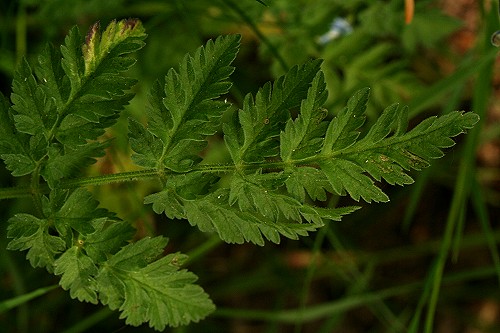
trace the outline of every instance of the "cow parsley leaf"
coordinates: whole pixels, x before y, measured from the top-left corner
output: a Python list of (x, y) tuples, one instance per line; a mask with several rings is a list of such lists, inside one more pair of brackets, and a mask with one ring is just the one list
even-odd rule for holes
[(200, 161), (197, 155), (206, 145), (206, 137), (214, 134), (220, 125), (220, 117), (231, 105), (215, 99), (228, 92), (231, 84), (227, 79), (234, 69), (231, 65), (239, 48), (239, 35), (218, 37), (215, 41), (209, 41), (205, 46), (198, 49), (193, 56), (187, 55), (181, 63), (178, 72), (172, 68), (163, 80), (159, 80), (154, 84), (150, 96), (150, 106), (147, 110), (148, 122), (147, 129), (135, 121), (131, 120), (130, 131), (130, 140), (132, 148), (136, 153), (133, 157), (136, 163), (144, 167), (155, 167), (161, 170), (167, 168), (176, 171), (185, 171)]
[(261, 161), (266, 157), (273, 156), (278, 153), (279, 143), (278, 138), (284, 124), (291, 117), (290, 110), (298, 106), (306, 96), (312, 80), (317, 73), (321, 64), (321, 60), (314, 60), (300, 66), (295, 66), (285, 75), (277, 79), (274, 84), (266, 83), (258, 92), (255, 98), (250, 94), (246, 95), (243, 103), (243, 107), (236, 115), (238, 119), (231, 123), (224, 124), (225, 141), (235, 165), (245, 162), (256, 162)]
[(285, 185), (288, 192), (299, 201), (304, 202), (306, 199), (306, 194), (313, 200), (327, 201), (327, 192), (333, 193), (333, 191), (327, 178), (323, 172), (316, 168), (308, 166), (303, 166), (299, 167), (289, 167), (286, 169), (287, 177), (285, 181)]
[[(238, 243), (251, 242), (263, 246), (265, 239), (275, 243), (280, 243), (280, 235), (292, 239), (296, 239), (300, 236), (304, 236), (322, 226), (326, 220), (339, 220), (341, 216), (358, 209), (357, 207), (326, 209), (306, 205), (287, 195), (278, 192), (261, 184), (249, 183), (237, 175), (228, 188), (223, 187), (216, 190), (207, 190), (217, 179), (208, 177), (200, 172), (187, 176), (172, 176), (168, 178), (165, 188), (160, 192), (149, 195), (145, 199), (145, 204), (153, 204), (153, 209), (157, 214), (164, 213), (170, 218), (187, 219), (191, 225), (196, 226), (203, 232), (213, 232), (218, 234), (223, 241), (230, 243)], [(253, 181), (262, 181), (266, 178), (258, 175)], [(197, 188), (198, 194), (193, 195), (190, 189)]]
[(123, 248), (108, 261), (101, 269), (97, 277), (97, 282), (101, 300), (112, 309), (119, 309), (122, 313), (120, 317), (125, 318), (127, 323), (136, 326), (146, 322), (152, 327), (158, 330), (164, 330), (166, 326), (174, 326), (184, 325), (192, 321), (196, 322), (202, 319), (216, 308), (201, 287), (193, 284), (197, 279), (194, 274), (183, 269), (178, 270), (187, 257), (177, 253), (158, 259), (168, 241), (161, 236), (153, 238), (145, 238)]
[(82, 247), (90, 258), (96, 262), (103, 262), (107, 260), (109, 254), (113, 254), (117, 252), (132, 238), (135, 233), (135, 229), (131, 227), (130, 223), (128, 222), (115, 219), (103, 218), (98, 218), (91, 221), (93, 232), (81, 236)]
[(64, 253), (56, 260), (54, 274), (58, 275), (62, 275), (60, 282), (61, 287), (66, 290), (70, 289), (70, 296), (81, 301), (85, 301), (96, 304), (98, 300), (97, 295), (97, 284), (94, 277), (97, 274), (98, 270), (97, 266), (91, 258), (84, 254), (80, 247), (76, 246), (73, 246)]
[(18, 213), (8, 220), (8, 249), (27, 251), (27, 258), (34, 267), (43, 267), (61, 277), (60, 284), (72, 297), (83, 301), (108, 305), (131, 325), (146, 323), (158, 330), (199, 321), (216, 308), (202, 288), (195, 284), (197, 276), (180, 267), (187, 257), (179, 253), (163, 254), (168, 240), (162, 236), (131, 242), (135, 229), (99, 205), (84, 185), (157, 176), (162, 188), (143, 199), (154, 211), (171, 219), (184, 219), (203, 232), (212, 232), (228, 243), (279, 243), (282, 237), (295, 239), (355, 211), (360, 207), (329, 208), (333, 196), (347, 195), (356, 200), (389, 201), (377, 182), (402, 185), (413, 182), (409, 172), (427, 167), (431, 160), (443, 156), (442, 149), (454, 145), (453, 137), (474, 126), (479, 117), (473, 113), (453, 112), (440, 117), (430, 117), (408, 131), (408, 110), (395, 104), (386, 108), (372, 126), (364, 126), (369, 89), (362, 89), (349, 99), (347, 106), (331, 118), (324, 106), (328, 95), (320, 60), (313, 60), (292, 69), (273, 83), (267, 83), (255, 95), (247, 94), (240, 109), (228, 115), (221, 129), (230, 162), (210, 164), (201, 158), (208, 139), (220, 129), (222, 116), (233, 106), (219, 98), (231, 88), (232, 65), (239, 48), (240, 36), (219, 37), (184, 58), (177, 71), (172, 69), (152, 86), (146, 111), (147, 125), (135, 120), (129, 121), (129, 136), (135, 163), (149, 170), (81, 179), (68, 179), (101, 155), (111, 142), (99, 138), (114, 122), (133, 95), (129, 90), (136, 81), (122, 75), (135, 61), (129, 54), (142, 48), (146, 35), (139, 20), (112, 21), (102, 32), (97, 22), (84, 37), (76, 27), (71, 30), (60, 50), (48, 44), (33, 65), (23, 59), (14, 75), (11, 103), (0, 93), (0, 156), (14, 176), (32, 175), (28, 188), (5, 189), (5, 196), (22, 194), (32, 196), (35, 214)]
[[(213, 170), (224, 170), (228, 175), (222, 181), (201, 164), (195, 172), (182, 175), (170, 174), (164, 181), (162, 191), (147, 196), (144, 203), (153, 204), (154, 212), (165, 213), (169, 218), (186, 219), (204, 232), (216, 232), (224, 241), (232, 243), (251, 242), (262, 245), (265, 239), (278, 243), (280, 235), (294, 239), (321, 226), (328, 220), (339, 220), (341, 216), (360, 208), (352, 207), (326, 209), (315, 206), (314, 200), (326, 201), (329, 193), (349, 196), (356, 200), (375, 201), (388, 201), (388, 197), (374, 182), (384, 180), (391, 184), (408, 184), (413, 180), (405, 171), (426, 166), (429, 159), (442, 156), (439, 148), (452, 146), (453, 142), (450, 138), (473, 126), (478, 119), (476, 115), (457, 112), (438, 118), (430, 118), (406, 133), (407, 109), (400, 110), (396, 105), (388, 107), (365, 135), (361, 130), (364, 123), (366, 106), (369, 96), (369, 89), (361, 89), (347, 102), (347, 106), (330, 121), (325, 120), (328, 113), (323, 107), (327, 97), (326, 85), (317, 60), (302, 66), (298, 66), (272, 84), (266, 84), (254, 98), (249, 94), (245, 99), (243, 109), (237, 113), (238, 117), (224, 127), (225, 141), (234, 165)], [(139, 131), (144, 154), (139, 158), (146, 160), (160, 153), (158, 141), (154, 135)], [(298, 116), (293, 119), (292, 111), (300, 105)]]
[(106, 143), (91, 142), (103, 134), (105, 129), (116, 121), (118, 114), (133, 96), (129, 91), (136, 80), (120, 75), (136, 61), (126, 55), (141, 48), (146, 35), (139, 21), (131, 19), (110, 23), (101, 35), (98, 23), (93, 25), (84, 39), (76, 27), (70, 31), (60, 51), (49, 44), (40, 55), (33, 69), (27, 61), (23, 60), (15, 73), (11, 98), (13, 105), (6, 120), (19, 132), (30, 136), (29, 140), (22, 139), (18, 144), (19, 148), (1, 152), (14, 176), (27, 174), (37, 171), (48, 183), (51, 188), (55, 188), (58, 181), (73, 175), (79, 169), (94, 162), (94, 158), (103, 155)]
[(53, 272), (53, 266), (56, 255), (60, 253), (66, 249), (65, 243), (63, 239), (57, 236), (49, 234), (50, 221), (43, 219), (39, 219), (29, 214), (20, 213), (15, 215), (8, 220), (9, 225), (7, 230), (7, 237), (12, 239), (8, 244), (7, 249), (12, 250), (28, 250), (27, 257), (33, 267), (45, 267), (49, 272)]
[(406, 133), (407, 121), (407, 108), (400, 109), (397, 105), (388, 106), (362, 139), (357, 140), (361, 133), (358, 130), (364, 121), (363, 113), (366, 108), (369, 92), (368, 88), (358, 92), (348, 101), (348, 105), (330, 122), (325, 138), (321, 152), (318, 156), (318, 165), (325, 174), (336, 193), (342, 194), (344, 190), (352, 197), (357, 200), (361, 198), (368, 202), (372, 201), (388, 201), (389, 197), (372, 181), (384, 179), (390, 184), (402, 185), (412, 183), (413, 179), (405, 172), (411, 169), (419, 170), (429, 165), (431, 159), (438, 158), (444, 156), (440, 148), (450, 147), (455, 144), (451, 138), (473, 127), (479, 118), (476, 114), (455, 111), (440, 117), (431, 117), (423, 121), (414, 128)]
[(315, 155), (319, 150), (323, 141), (323, 137), (328, 123), (324, 120), (328, 115), (328, 111), (322, 107), (326, 101), (327, 97), (326, 85), (323, 74), (320, 70), (312, 81), (311, 87), (308, 91), (307, 96), (301, 103), (300, 112), (296, 119), (288, 119), (285, 127), (280, 136), (280, 157), (284, 162), (288, 162), (294, 159), (304, 158)]

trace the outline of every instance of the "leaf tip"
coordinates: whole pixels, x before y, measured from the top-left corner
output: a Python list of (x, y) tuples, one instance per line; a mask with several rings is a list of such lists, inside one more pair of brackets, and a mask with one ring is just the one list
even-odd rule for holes
[(481, 119), (479, 115), (473, 112), (462, 112), (461, 115), (463, 117), (464, 121), (464, 127), (468, 129), (473, 128), (480, 120)]
[(125, 33), (127, 29), (128, 30), (132, 30), (135, 28), (140, 26), (141, 24), (140, 20), (139, 20), (136, 18), (129, 18), (122, 21), (122, 30), (121, 28), (122, 33)]
[(94, 23), (89, 29), (86, 36), (85, 43), (86, 46), (89, 47), (94, 43), (96, 34), (97, 34), (100, 29), (100, 21), (98, 21)]

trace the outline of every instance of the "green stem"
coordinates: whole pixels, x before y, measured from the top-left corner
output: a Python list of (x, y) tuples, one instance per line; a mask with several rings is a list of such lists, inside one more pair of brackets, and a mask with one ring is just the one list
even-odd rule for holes
[[(157, 178), (164, 174), (166, 176), (174, 174), (179, 174), (167, 169), (161, 170), (161, 173), (155, 168), (141, 170), (116, 173), (90, 177), (84, 177), (65, 180), (60, 182), (60, 188), (73, 188), (87, 186), (96, 186), (122, 182), (129, 182), (152, 178)], [(39, 183), (40, 177), (38, 166), (32, 176), (31, 187), (0, 188), (0, 199), (6, 199), (23, 197), (31, 195), (35, 198), (40, 199), (41, 194), (50, 192), (48, 186)], [(225, 173), (234, 172), (237, 168), (232, 164), (201, 164), (184, 173), (196, 172), (211, 173)], [(269, 162), (263, 163), (245, 164), (241, 166), (244, 170), (269, 169), (283, 169), (285, 165), (280, 161), (276, 162)]]
[(8, 310), (14, 307), (18, 306), (16, 318), (17, 320), (17, 326), (18, 332), (29, 332), (29, 317), (30, 311), (28, 302), (18, 303), (26, 294), (26, 285), (25, 274), (23, 274), (12, 258), (8, 250), (6, 250), (6, 244), (2, 241), (1, 247), (4, 249), (1, 253), (0, 258), (1, 265), (5, 270), (5, 272), (9, 275), (13, 285), (12, 289), (16, 296), (10, 300), (2, 301), (0, 304), (0, 313)]
[[(478, 123), (467, 137), (457, 179), (455, 186), (455, 190), (447, 221), (442, 243), (439, 254), (435, 262), (435, 268), (433, 271), (433, 278), (432, 289), (428, 306), (424, 333), (430, 333), (433, 331), (434, 321), (444, 269), (457, 225), (463, 217), (467, 199), (469, 197), (475, 171), (474, 161), (476, 148), (478, 144), (481, 131), (482, 125), (486, 116), (488, 98), (491, 94), (492, 85), (491, 87), (494, 59), (488, 59), (485, 66), (481, 68), (476, 79), (473, 100), (473, 109), (483, 119)], [(483, 32), (484, 41), (477, 47), (477, 52), (485, 57), (488, 54), (485, 41), (489, 40), (489, 30), (486, 25)], [(495, 12), (491, 12), (483, 15), (487, 18), (498, 14)]]
[(323, 244), (328, 228), (324, 227), (319, 230), (313, 245), (312, 252), (312, 257), (306, 272), (306, 275), (304, 279), (302, 290), (299, 301), (299, 307), (300, 311), (297, 317), (297, 321), (295, 324), (295, 333), (300, 333), (302, 330), (302, 316), (306, 308), (308, 298), (315, 271), (316, 271), (318, 259), (320, 258), (320, 248)]
[(222, 243), (222, 241), (218, 235), (214, 235), (202, 244), (193, 250), (187, 253), (188, 257), (188, 258), (184, 265), (182, 266), (186, 266), (201, 258), (204, 258), (205, 254), (212, 250), (218, 246)]
[(96, 312), (82, 320), (78, 322), (70, 328), (66, 329), (63, 333), (78, 333), (83, 332), (90, 331), (91, 328), (105, 319), (113, 315), (115, 313), (107, 307)]
[(0, 303), (0, 313), (7, 311), (23, 304), (31, 300), (47, 293), (60, 286), (56, 284), (57, 285), (53, 285), (46, 287), (40, 288), (29, 293), (14, 297), (15, 298), (5, 300)]
[[(384, 299), (414, 292), (419, 292), (424, 284), (420, 281), (377, 291), (351, 296), (337, 301), (325, 303), (308, 307), (304, 313), (301, 308), (277, 311), (244, 309), (228, 308), (219, 308), (210, 316), (217, 317), (236, 318), (274, 322), (279, 322), (292, 324), (296, 323), (300, 315), (301, 322), (308, 322), (324, 318), (328, 318), (337, 313), (341, 313), (351, 309), (379, 302)], [(454, 283), (473, 279), (486, 278), (495, 275), (495, 267), (487, 267), (485, 268), (476, 268), (470, 271), (460, 272), (448, 276), (443, 279), (443, 283)]]
[(44, 158), (42, 158), (42, 159), (38, 161), (34, 171), (33, 172), (31, 176), (30, 189), (31, 195), (34, 205), (36, 211), (40, 217), (44, 216), (42, 205), (42, 200), (41, 198), (42, 194), (40, 180), (40, 173)]
[(16, 21), (16, 54), (17, 62), (18, 64), (25, 54), (26, 56), (27, 46), (26, 38), (27, 34), (27, 23), (25, 7), (22, 1), (19, 6)]
[(277, 49), (261, 31), (257, 26), (251, 17), (232, 0), (221, 0), (225, 5), (232, 10), (249, 26), (262, 42), (264, 44), (269, 48), (269, 50), (277, 60), (284, 72), (288, 72), (289, 67), (286, 62)]

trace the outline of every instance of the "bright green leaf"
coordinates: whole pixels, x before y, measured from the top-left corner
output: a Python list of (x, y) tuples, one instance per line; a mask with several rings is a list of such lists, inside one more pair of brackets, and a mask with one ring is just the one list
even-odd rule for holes
[(7, 249), (12, 250), (28, 250), (27, 257), (33, 267), (45, 267), (49, 272), (53, 272), (53, 266), (56, 255), (65, 250), (65, 243), (60, 237), (54, 236), (49, 233), (49, 222), (46, 220), (42, 220), (28, 214), (20, 214), (13, 215), (8, 222), (9, 224), (7, 234), (7, 238), (13, 238), (8, 244)]
[(89, 257), (82, 253), (81, 249), (75, 245), (65, 252), (55, 261), (54, 266), (55, 266), (54, 273), (56, 275), (62, 275), (60, 282), (60, 284), (64, 290), (70, 290), (70, 294), (72, 298), (76, 298), (81, 301), (86, 301), (92, 303), (97, 304), (97, 284), (94, 278), (98, 271), (96, 265)]
[(146, 238), (125, 247), (110, 259), (108, 263), (101, 269), (97, 278), (100, 296), (103, 303), (109, 305), (111, 309), (119, 309), (122, 313), (120, 318), (126, 318), (126, 323), (136, 326), (148, 322), (151, 327), (161, 331), (167, 326), (177, 326), (200, 321), (216, 308), (201, 287), (194, 284), (197, 278), (194, 274), (185, 270), (178, 269), (186, 257), (180, 254), (170, 254), (160, 259), (155, 260), (161, 253), (167, 241), (162, 237)]
[(348, 106), (344, 109), (331, 121), (326, 134), (324, 144), (318, 159), (318, 164), (327, 177), (335, 192), (342, 195), (345, 189), (349, 195), (356, 200), (363, 199), (368, 202), (372, 201), (381, 202), (388, 201), (388, 197), (375, 184), (372, 178), (378, 181), (383, 179), (390, 184), (410, 184), (414, 180), (404, 171), (412, 169), (421, 170), (429, 165), (431, 159), (439, 158), (443, 156), (442, 148), (450, 147), (455, 144), (451, 138), (473, 127), (479, 118), (475, 113), (452, 112), (440, 117), (431, 117), (426, 119), (405, 134), (407, 123), (407, 108), (400, 109), (396, 104), (387, 108), (373, 125), (362, 139), (358, 140), (361, 133), (359, 129), (364, 121), (364, 112), (368, 98), (368, 89), (357, 92), (348, 102)]

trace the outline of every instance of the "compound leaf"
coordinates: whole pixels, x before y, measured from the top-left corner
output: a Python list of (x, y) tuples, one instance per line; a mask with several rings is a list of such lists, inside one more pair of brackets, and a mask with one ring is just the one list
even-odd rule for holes
[(106, 261), (108, 255), (116, 253), (121, 247), (125, 246), (128, 240), (132, 239), (135, 232), (135, 229), (131, 227), (129, 222), (117, 220), (111, 220), (107, 218), (98, 218), (91, 221), (94, 232), (86, 235), (82, 235), (81, 240), (83, 243), (83, 248), (89, 257), (96, 262), (102, 262)]
[(240, 35), (218, 37), (215, 41), (209, 41), (205, 46), (198, 49), (193, 56), (187, 55), (181, 63), (178, 72), (173, 69), (169, 71), (164, 80), (158, 80), (153, 86), (150, 96), (150, 106), (147, 110), (148, 122), (147, 128), (143, 128), (138, 122), (131, 122), (130, 133), (131, 145), (136, 154), (132, 157), (137, 164), (146, 167), (167, 168), (176, 171), (184, 171), (189, 169), (201, 159), (197, 155), (206, 145), (206, 137), (215, 133), (220, 124), (220, 119), (223, 113), (229, 108), (230, 104), (214, 100), (228, 92), (231, 84), (227, 79), (234, 69), (231, 65), (238, 51)]
[(79, 300), (97, 304), (97, 284), (94, 277), (97, 274), (98, 270), (93, 260), (84, 254), (78, 246), (73, 246), (61, 255), (54, 263), (54, 274), (63, 276), (61, 276), (60, 284), (64, 290), (70, 290), (70, 296)]
[(283, 125), (290, 117), (290, 110), (300, 105), (301, 101), (306, 98), (311, 82), (318, 72), (321, 62), (320, 60), (312, 60), (301, 66), (295, 66), (286, 74), (275, 81), (272, 85), (268, 82), (258, 91), (255, 100), (251, 94), (246, 95), (243, 104), (243, 109), (239, 110), (236, 121), (224, 125), (225, 141), (234, 163), (238, 165), (243, 162), (253, 162), (262, 161), (264, 158), (277, 155), (279, 143), (276, 139), (280, 134)]
[[(216, 232), (224, 242), (241, 244), (245, 242), (251, 242), (258, 245), (264, 245), (264, 238), (276, 243), (280, 242), (280, 235), (293, 239), (306, 235), (311, 231), (315, 230), (323, 225), (321, 218), (310, 210), (302, 211), (300, 203), (297, 207), (286, 206), (290, 211), (281, 212), (278, 207), (267, 204), (265, 211), (269, 210), (271, 216), (266, 216), (257, 211), (252, 204), (245, 210), (241, 210), (239, 206), (229, 204), (230, 190), (223, 188), (209, 194), (192, 199), (184, 198), (173, 189), (165, 190), (145, 197), (145, 203), (153, 203), (153, 208), (156, 213), (165, 213), (168, 217), (188, 219), (189, 223), (204, 232)], [(289, 214), (300, 222), (283, 218), (279, 219), (272, 214)], [(303, 223), (297, 214), (311, 216), (310, 223)], [(287, 197), (291, 202), (295, 199)]]
[(28, 250), (27, 257), (33, 267), (45, 267), (49, 272), (53, 272), (53, 265), (55, 260), (55, 256), (66, 249), (64, 240), (49, 233), (49, 221), (44, 219), (39, 219), (29, 214), (20, 213), (15, 215), (8, 220), (9, 225), (7, 235), (8, 238), (13, 238), (8, 244), (7, 249), (12, 250)]
[(194, 284), (197, 278), (193, 273), (179, 268), (187, 257), (177, 253), (168, 255), (157, 260), (167, 242), (162, 236), (153, 238), (146, 238), (123, 248), (104, 265), (97, 277), (98, 287), (102, 302), (112, 309), (118, 309), (122, 312), (120, 318), (126, 318), (127, 324), (137, 326), (145, 322), (157, 330), (163, 330), (167, 326), (177, 326), (199, 321), (215, 309), (213, 304), (201, 287)]
[[(332, 195), (348, 195), (356, 200), (384, 202), (390, 200), (376, 182), (402, 185), (414, 182), (408, 172), (428, 166), (431, 160), (443, 156), (442, 149), (454, 145), (453, 137), (473, 127), (479, 117), (473, 113), (453, 112), (440, 117), (430, 117), (408, 131), (408, 110), (395, 104), (386, 108), (371, 127), (363, 128), (370, 89), (363, 89), (354, 94), (343, 109), (330, 120), (324, 105), (328, 95), (320, 59), (293, 68), (273, 83), (267, 83), (255, 95), (247, 94), (242, 107), (223, 125), (224, 139), (232, 164), (202, 165), (200, 153), (221, 125), (222, 116), (232, 105), (219, 99), (231, 86), (232, 65), (239, 48), (240, 36), (224, 36), (210, 42), (184, 58), (177, 71), (172, 69), (152, 86), (146, 111), (147, 125), (134, 120), (129, 121), (129, 136), (135, 163), (158, 173), (163, 189), (145, 197), (144, 202), (171, 219), (185, 219), (204, 232), (212, 232), (228, 243), (279, 243), (282, 236), (295, 239), (355, 211), (360, 207), (327, 208), (315, 201), (327, 201)], [(128, 244), (135, 231), (130, 225), (102, 208), (87, 190), (62, 187), (65, 180), (103, 154), (109, 142), (98, 139), (114, 122), (133, 95), (130, 90), (135, 80), (121, 76), (136, 61), (127, 55), (143, 47), (145, 35), (140, 21), (130, 19), (110, 23), (102, 33), (98, 23), (92, 26), (85, 37), (74, 27), (59, 50), (48, 44), (33, 67), (23, 59), (14, 76), (11, 103), (0, 93), (0, 156), (14, 176), (32, 175), (32, 191), (39, 217), (21, 213), (8, 220), (9, 250), (28, 250), (27, 257), (34, 267), (43, 267), (61, 277), (60, 284), (74, 298), (93, 303), (100, 301), (114, 310), (118, 309), (127, 323), (136, 326), (145, 323), (158, 330), (199, 321), (216, 308), (203, 289), (195, 284), (197, 276), (180, 267), (187, 257), (179, 253), (162, 256), (168, 240), (163, 237), (147, 238)], [(41, 176), (49, 186), (49, 196), (45, 184), (38, 184)]]
[[(98, 24), (93, 25), (84, 39), (76, 27), (70, 31), (60, 51), (48, 45), (40, 55), (33, 69), (24, 58), (15, 73), (11, 98), (13, 104), (8, 119), (22, 135), (28, 136), (30, 140), (22, 139), (17, 149), (13, 149), (14, 143), (7, 147), (11, 151), (2, 151), (2, 158), (7, 161), (8, 168), (17, 176), (32, 173), (38, 166), (43, 169), (40, 173), (52, 189), (60, 179), (72, 176), (76, 170), (94, 162), (93, 158), (103, 155), (106, 144), (90, 142), (103, 134), (105, 129), (113, 124), (124, 107), (133, 95), (127, 92), (136, 81), (122, 76), (122, 72), (128, 69), (135, 61), (126, 55), (139, 49), (144, 45), (142, 40), (146, 37), (140, 21), (129, 19), (110, 23), (101, 36)], [(4, 145), (0, 139), (0, 147)]]
[(295, 120), (289, 119), (286, 124), (284, 131), (281, 132), (280, 139), (280, 156), (282, 160), (286, 162), (295, 159), (305, 158), (316, 154), (321, 147), (322, 137), (326, 129), (327, 122), (322, 120), (328, 115), (328, 111), (322, 107), (327, 99), (326, 85), (323, 74), (320, 70), (314, 78), (310, 87), (306, 98), (301, 103), (300, 113)]
[(185, 201), (186, 216), (191, 225), (196, 225), (201, 231), (208, 232), (217, 232), (220, 238), (226, 242), (241, 244), (245, 242), (251, 242), (258, 245), (264, 245), (264, 237), (277, 245), (280, 241), (280, 234), (291, 239), (298, 239), (298, 236), (303, 236), (307, 235), (309, 231), (314, 231), (323, 224), (289, 222), (285, 220), (277, 222), (271, 218), (258, 214), (254, 214), (241, 210), (236, 207), (227, 204), (229, 194), (222, 191), (218, 191), (199, 200)]
[(362, 134), (358, 130), (364, 121), (364, 112), (370, 91), (364, 89), (355, 94), (349, 101), (348, 106), (344, 109), (331, 121), (326, 134), (324, 144), (318, 159), (318, 165), (325, 174), (336, 193), (341, 195), (345, 189), (349, 195), (356, 200), (363, 199), (368, 202), (372, 201), (386, 201), (390, 199), (374, 183), (373, 179), (379, 181), (383, 179), (389, 183), (401, 185), (410, 184), (414, 180), (405, 172), (412, 169), (420, 170), (429, 165), (431, 159), (439, 158), (443, 156), (442, 148), (450, 147), (455, 144), (451, 138), (473, 127), (479, 118), (476, 114), (455, 111), (440, 117), (429, 117), (409, 131), (405, 131), (407, 124), (407, 108), (399, 109), (398, 105), (388, 106), (362, 139), (356, 139)]

